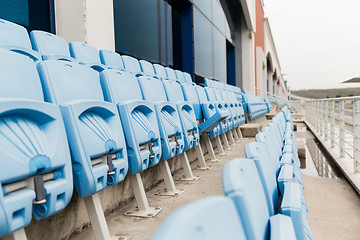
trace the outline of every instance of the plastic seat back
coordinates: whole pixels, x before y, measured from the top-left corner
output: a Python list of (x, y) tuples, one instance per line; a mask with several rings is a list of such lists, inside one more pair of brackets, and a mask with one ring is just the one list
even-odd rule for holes
[(163, 79), (163, 80), (168, 78), (165, 67), (159, 64), (153, 64), (154, 69), (157, 76), (161, 79)]
[(183, 72), (179, 70), (175, 70), (176, 75), (177, 79), (180, 83), (185, 83), (186, 81), (185, 82), (185, 77)]
[(41, 82), (34, 61), (26, 56), (6, 50), (0, 48), (0, 81), (1, 85), (0, 92), (0, 172), (0, 238), (24, 227), (29, 224), (33, 214), (37, 220), (45, 218), (63, 209), (70, 201), (73, 189), (70, 154), (67, 143), (66, 135), (61, 115), (57, 106), (44, 102)]
[(204, 103), (209, 101), (209, 100), (206, 93), (204, 88), (198, 85), (196, 85), (196, 89), (199, 99), (200, 103)]
[(44, 101), (41, 84), (38, 74), (36, 70), (35, 64), (27, 59), (20, 55), (4, 49), (0, 49), (0, 61), (1, 77), (0, 98), (14, 98), (31, 100), (40, 101)]
[(102, 49), (104, 50), (100, 50), (99, 52), (101, 63), (105, 65), (109, 68), (121, 70), (124, 70), (125, 68), (123, 60), (120, 54), (117, 53), (113, 51)]
[[(117, 104), (122, 120), (124, 126), (124, 130), (127, 141), (127, 146), (129, 150), (129, 171), (133, 174), (144, 170), (155, 165), (159, 162), (161, 155), (161, 150), (158, 121), (155, 113), (153, 104), (143, 100), (141, 89), (137, 77), (133, 74), (113, 69), (109, 69), (100, 73), (101, 83), (103, 89), (105, 100)], [(147, 146), (152, 142), (153, 153)]]
[(144, 100), (145, 99), (151, 102), (166, 102), (167, 100), (166, 92), (162, 83), (159, 79), (154, 78), (146, 76), (143, 76), (138, 78), (141, 88)]
[(231, 101), (229, 95), (230, 95), (227, 91), (223, 90), (221, 91), (220, 92), (223, 100), (229, 102), (227, 101)]
[(241, 239), (246, 239), (243, 227), (239, 218), (236, 213), (236, 209), (233, 202), (228, 198), (221, 196), (214, 196), (205, 198), (192, 202), (177, 210), (168, 217), (157, 230), (151, 239), (154, 240), (166, 240), (170, 239), (175, 240), (191, 239), (202, 240), (211, 240), (226, 239), (230, 240)]
[(193, 82), (192, 78), (190, 74), (186, 72), (183, 72), (186, 84), (187, 83), (193, 83)]
[(244, 226), (247, 239), (252, 239), (256, 240), (269, 239), (269, 214), (266, 199), (256, 166), (253, 160), (249, 159), (235, 159), (226, 163), (223, 169), (222, 176), (223, 189), (226, 196), (230, 197), (234, 202), (241, 220)]
[(141, 60), (139, 61), (143, 74), (149, 76), (153, 76), (155, 75), (155, 71), (153, 66), (154, 65), (149, 62), (145, 60)]
[(45, 94), (45, 100), (59, 105), (62, 112), (72, 154), (72, 160), (75, 166), (74, 171), (74, 184), (80, 196), (84, 198), (115, 184), (123, 180), (127, 172), (128, 168), (127, 156), (123, 131), (121, 123), (116, 106), (110, 103), (105, 103), (99, 77), (99, 73), (91, 68), (80, 64), (62, 61), (57, 61), (52, 60), (39, 63), (38, 68)]
[(119, 104), (127, 101), (138, 100), (143, 100), (141, 89), (137, 79), (134, 74), (113, 69), (111, 70), (107, 70), (101, 73), (101, 82), (105, 97), (106, 100), (114, 103)]
[(193, 106), (197, 120), (202, 120), (203, 118), (202, 112), (201, 110), (201, 106), (199, 102), (199, 98), (196, 90), (196, 86), (195, 86), (192, 84), (186, 83), (181, 84), (185, 100), (190, 102), (194, 105)]
[(14, 23), (1, 19), (0, 20), (0, 48), (8, 49), (8, 50), (16, 52), (30, 57), (33, 61), (37, 61), (41, 60), (38, 52), (32, 50), (30, 39), (27, 31), (24, 27)]
[(47, 32), (34, 30), (30, 33), (31, 41), (34, 50), (38, 51), (42, 55), (42, 59), (45, 60), (49, 60), (54, 59), (70, 61), (75, 61), (75, 59), (70, 56), (69, 46), (66, 40), (63, 38), (54, 34), (49, 33)]
[(127, 72), (135, 74), (138, 74), (142, 72), (141, 69), (139, 62), (136, 58), (130, 56), (124, 55), (122, 57), (124, 63), (125, 69), (123, 69)]
[(80, 62), (83, 63), (87, 62), (101, 64), (101, 63), (98, 50), (94, 47), (90, 45), (80, 42), (70, 42), (69, 45), (70, 53), (72, 57), (76, 59)]
[(213, 87), (212, 80), (211, 80), (207, 78), (205, 78), (204, 81), (205, 87)]
[(207, 96), (209, 100), (209, 101), (213, 103), (217, 101), (217, 100), (214, 89), (209, 87), (205, 87), (204, 89), (205, 89)]
[(163, 81), (163, 84), (165, 88), (168, 100), (169, 101), (173, 102), (177, 102), (184, 101), (184, 98), (182, 90), (180, 85), (178, 82), (167, 80), (168, 81)]
[(175, 73), (174, 69), (173, 69), (169, 67), (165, 67), (166, 72), (167, 74), (167, 78), (171, 80), (176, 81), (177, 79), (176, 73)]
[(213, 90), (215, 91), (214, 92), (216, 96), (217, 101), (223, 102), (224, 100), (220, 90), (217, 88)]
[(265, 143), (255, 142), (251, 142), (246, 145), (244, 150), (247, 158), (253, 159), (256, 165), (263, 187), (267, 201), (270, 217), (278, 213), (279, 205), (279, 196), (277, 183), (276, 176), (276, 172), (272, 171), (272, 165)]
[(272, 164), (273, 170), (276, 173), (278, 173), (280, 166), (279, 160), (280, 156), (279, 155), (279, 151), (273, 141), (273, 140), (270, 135), (267, 134), (269, 133), (261, 132), (255, 136), (256, 142), (260, 142), (265, 143), (267, 148), (270, 159)]
[[(48, 76), (48, 78), (42, 78), (43, 86), (45, 94), (45, 100), (59, 105), (68, 102), (80, 99), (104, 101), (98, 73), (90, 68), (76, 63), (69, 63), (58, 61), (48, 61), (40, 63), (38, 68), (41, 76)], [(48, 74), (50, 70), (51, 75)]]

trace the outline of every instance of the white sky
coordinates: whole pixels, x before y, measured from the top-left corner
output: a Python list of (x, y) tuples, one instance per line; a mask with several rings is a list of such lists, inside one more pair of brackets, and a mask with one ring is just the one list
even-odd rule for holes
[(355, 76), (360, 76), (360, 0), (265, 0), (265, 14), (269, 19), (277, 51), (282, 69), (282, 73), (287, 74), (284, 78), (288, 80), (288, 86), (293, 89), (329, 88), (346, 87), (359, 87), (359, 84), (338, 84)]

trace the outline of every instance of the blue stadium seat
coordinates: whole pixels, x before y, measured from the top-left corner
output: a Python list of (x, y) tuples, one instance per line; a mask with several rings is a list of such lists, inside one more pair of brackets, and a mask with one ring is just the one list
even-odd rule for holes
[(154, 78), (155, 74), (156, 76), (155, 71), (153, 66), (154, 65), (149, 62), (145, 60), (141, 60), (139, 61), (142, 71), (143, 74), (149, 76), (153, 76)]
[(127, 152), (126, 152), (124, 135), (118, 112), (115, 105), (104, 101), (103, 95), (100, 84), (98, 72), (86, 66), (75, 63), (54, 60), (50, 60), (38, 64), (38, 69), (42, 83), (45, 97), (45, 101), (59, 105), (63, 116), (72, 155), (74, 182), (75, 187), (80, 196), (84, 198), (102, 190), (108, 186), (116, 184), (124, 179), (128, 169)]
[(184, 143), (185, 141), (184, 151), (192, 148), (199, 144), (200, 137), (199, 130), (197, 126), (196, 117), (193, 108), (192, 104), (186, 101), (185, 101), (180, 84), (178, 82), (166, 80), (163, 83), (166, 93), (168, 101), (175, 103), (180, 116), (180, 120), (182, 125), (182, 129), (184, 134)]
[(269, 215), (268, 207), (260, 178), (259, 177), (256, 166), (253, 160), (249, 159), (235, 159), (225, 164), (222, 175), (223, 187), (225, 195), (232, 199), (236, 205), (237, 211), (244, 226), (246, 237), (246, 239), (258, 240), (269, 239), (296, 239), (292, 222), (288, 216), (280, 215), (281, 214), (275, 215), (276, 220), (271, 219), (275, 217)]
[(268, 110), (269, 113), (272, 109), (272, 105), (269, 99), (270, 98), (264, 98), (264, 100), (267, 106)]
[(183, 73), (185, 80), (186, 83), (193, 83), (193, 82), (192, 78), (190, 74), (186, 72), (183, 72)]
[(184, 148), (184, 136), (180, 119), (179, 113), (175, 104), (167, 101), (167, 96), (161, 80), (146, 76), (138, 77), (144, 99), (155, 104), (155, 111), (157, 115), (159, 126), (161, 140), (162, 154), (162, 159), (166, 160), (178, 155), (183, 152)]
[(34, 50), (38, 51), (41, 55), (43, 60), (62, 60), (66, 61), (77, 62), (78, 61), (70, 56), (69, 46), (66, 40), (61, 37), (47, 32), (34, 30), (30, 34), (32, 46)]
[(244, 108), (248, 113), (249, 119), (252, 120), (253, 120), (267, 113), (268, 112), (268, 108), (263, 98), (256, 96), (252, 95), (249, 91), (245, 90), (244, 91), (243, 98)]
[[(294, 175), (293, 179), (302, 185), (301, 175), (301, 171), (298, 164), (294, 164), (294, 162), (299, 160), (294, 160), (296, 155), (291, 153), (287, 154), (282, 154), (282, 146), (277, 140), (276, 131), (275, 127), (265, 127), (267, 132), (263, 132), (259, 133), (255, 136), (256, 141), (265, 143), (266, 148), (273, 167), (273, 169), (277, 176), (279, 176), (281, 167), (287, 165), (295, 166), (292, 169)], [(283, 182), (289, 178), (284, 178), (284, 176), (281, 177), (282, 181), (278, 183), (282, 193), (283, 187)], [(284, 173), (290, 171), (288, 168)]]
[(214, 86), (213, 81), (207, 78), (204, 78), (204, 86), (207, 87), (213, 88)]
[(236, 240), (246, 239), (243, 227), (241, 221), (236, 213), (236, 209), (233, 202), (230, 199), (223, 196), (214, 196), (210, 197), (204, 198), (188, 204), (177, 210), (168, 217), (166, 219), (157, 230), (151, 239), (154, 240), (170, 240), (168, 239), (177, 240), (191, 239), (202, 240), (217, 240), (221, 239), (232, 240), (238, 239)]
[(228, 105), (229, 110), (231, 114), (231, 119), (230, 117), (232, 127), (230, 128), (234, 128), (238, 126), (239, 126), (242, 121), (242, 116), (241, 112), (237, 109), (237, 104), (236, 106), (235, 102), (231, 101), (230, 95), (231, 94), (224, 90), (220, 90), (221, 101)]
[(254, 161), (258, 171), (263, 187), (267, 201), (268, 206), (269, 210), (269, 214), (272, 215), (277, 214), (279, 209), (279, 197), (276, 172), (272, 171), (272, 163), (270, 159), (269, 160), (269, 155), (266, 148), (265, 143), (251, 142), (246, 145), (244, 150), (245, 154), (248, 159), (252, 159)]
[(45, 103), (40, 80), (34, 62), (26, 56), (6, 50), (0, 49), (0, 81), (1, 85), (0, 92), (0, 166), (0, 238), (24, 227), (30, 223), (33, 214), (36, 219), (45, 218), (65, 208), (71, 198), (73, 190), (73, 182), (71, 170), (71, 160), (63, 120), (58, 106), (49, 103)]
[(245, 114), (242, 101), (239, 101), (237, 98), (236, 93), (232, 91), (228, 91), (227, 95), (228, 93), (229, 100), (234, 106), (234, 107), (236, 110), (238, 118), (238, 121), (239, 125), (246, 123), (245, 122)]
[[(211, 117), (211, 114), (215, 114), (216, 111), (226, 113), (226, 112), (230, 114), (230, 113), (226, 108), (225, 110), (224, 104), (218, 101), (217, 101), (214, 89), (207, 87), (204, 88), (204, 89), (206, 93), (208, 101), (203, 103), (202, 102), (202, 107), (203, 111), (207, 118)], [(214, 131), (210, 132), (209, 136), (211, 139), (221, 134), (226, 132), (228, 128), (228, 121), (229, 117), (219, 124), (219, 131), (215, 132)], [(211, 107), (212, 105), (215, 106), (215, 112)]]
[(201, 104), (204, 103), (204, 104), (209, 100), (201, 99), (200, 101), (196, 88), (197, 86), (191, 83), (182, 83), (181, 85), (183, 92), (185, 100), (191, 103), (192, 103), (195, 114), (197, 120), (202, 122), (199, 126), (200, 134), (204, 132), (218, 131), (217, 126), (229, 116), (229, 112), (220, 112), (216, 111), (216, 109), (215, 105), (210, 103), (208, 106), (208, 110), (209, 114), (206, 116), (203, 115), (202, 107)]
[(26, 56), (30, 58), (36, 62), (41, 60), (41, 56), (39, 52), (32, 50), (32, 48), (29, 36), (27, 30), (23, 27), (14, 23), (1, 19), (0, 20), (0, 48), (10, 50)]
[[(222, 134), (233, 128), (234, 124), (233, 126), (232, 118), (234, 113), (230, 109), (228, 104), (223, 101), (219, 91), (218, 89), (214, 89), (210, 90), (209, 88), (208, 92), (210, 93), (213, 92), (213, 94), (211, 94), (207, 95), (211, 97), (211, 100), (208, 96), (207, 98), (208, 98), (210, 102), (216, 102), (217, 104), (217, 111), (223, 112), (227, 112), (229, 115), (225, 122), (224, 120), (220, 125), (220, 134)], [(204, 97), (202, 92), (203, 92), (202, 88), (199, 88), (198, 86), (197, 90), (199, 97), (199, 99), (205, 99), (206, 93)], [(214, 97), (215, 95), (215, 99)]]
[(77, 59), (80, 63), (89, 67), (99, 72), (103, 71), (103, 70), (107, 69), (107, 67), (101, 63), (101, 62), (98, 50), (94, 47), (84, 43), (80, 42), (70, 42), (69, 45), (70, 54), (73, 58)]
[(166, 72), (167, 74), (167, 78), (170, 80), (177, 81), (177, 77), (174, 69), (173, 69), (169, 67), (165, 67)]
[(99, 53), (100, 59), (102, 64), (106, 65), (107, 67), (111, 69), (115, 69), (124, 71), (125, 68), (123, 60), (120, 54), (117, 53), (113, 51), (107, 50), (100, 50)]
[(156, 114), (154, 104), (143, 100), (142, 93), (137, 78), (133, 75), (129, 73), (113, 69), (109, 69), (100, 73), (100, 78), (105, 100), (113, 103), (117, 105), (121, 118), (126, 139), (126, 143), (128, 151), (129, 165), (129, 170), (131, 174), (139, 173), (159, 163), (161, 155), (161, 148), (159, 128)]
[[(196, 85), (196, 91), (198, 95), (199, 100), (201, 104), (202, 109), (204, 116), (205, 119), (209, 119), (212, 115), (213, 110), (210, 111), (211, 107), (212, 101), (209, 101), (209, 98), (208, 98), (204, 88), (198, 85)], [(218, 102), (214, 102), (216, 103), (214, 104), (216, 112), (218, 112), (223, 116), (227, 116), (224, 120), (220, 122), (219, 127), (220, 125), (220, 130), (219, 134), (222, 134), (226, 132), (230, 129), (229, 123), (229, 119), (231, 115), (231, 114), (228, 108), (224, 105)]]
[(176, 75), (177, 79), (177, 81), (181, 83), (185, 83), (186, 82), (185, 77), (183, 72), (179, 70), (175, 70)]
[(156, 76), (162, 80), (167, 80), (168, 78), (165, 67), (159, 64), (153, 64), (154, 70), (155, 70)]
[(143, 75), (142, 72), (139, 62), (136, 58), (130, 56), (124, 55), (122, 57), (124, 63), (125, 69), (124, 69), (125, 71), (136, 75), (136, 76), (140, 76)]

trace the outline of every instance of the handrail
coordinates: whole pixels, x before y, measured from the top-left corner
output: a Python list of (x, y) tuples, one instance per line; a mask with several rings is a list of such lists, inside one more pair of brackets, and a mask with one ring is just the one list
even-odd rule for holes
[(349, 158), (353, 160), (353, 173), (360, 173), (360, 96), (356, 96), (352, 97), (344, 97), (320, 99), (304, 99), (305, 104), (301, 106), (300, 102), (294, 101), (291, 102), (292, 107), (301, 111), (305, 109), (305, 117), (307, 124), (309, 124), (320, 137), (324, 141), (329, 143), (332, 150), (338, 152), (339, 159), (345, 158), (347, 154)]
[(351, 97), (345, 97), (331, 98), (315, 99), (305, 100), (303, 101), (308, 101), (312, 102), (317, 101), (353, 101), (360, 100), (360, 96), (355, 96)]

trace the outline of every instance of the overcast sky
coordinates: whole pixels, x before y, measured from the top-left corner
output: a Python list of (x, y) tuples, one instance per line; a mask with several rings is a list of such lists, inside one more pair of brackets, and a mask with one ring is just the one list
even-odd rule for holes
[(359, 87), (360, 84), (338, 84), (341, 82), (355, 76), (360, 76), (360, 0), (265, 0), (265, 15), (269, 20), (282, 70), (285, 76), (291, 89), (329, 88), (344, 87)]

